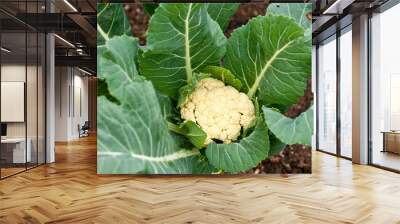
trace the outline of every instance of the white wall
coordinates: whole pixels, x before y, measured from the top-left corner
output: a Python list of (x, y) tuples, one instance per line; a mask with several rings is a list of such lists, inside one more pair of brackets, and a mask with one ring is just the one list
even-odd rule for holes
[[(44, 116), (44, 86), (42, 68), (40, 67), (29, 65), (13, 63), (14, 64), (4, 64), (1, 66), (2, 82), (24, 82), (26, 85), (26, 108), (24, 102), (22, 108), (18, 108), (19, 112), (23, 114), (26, 112), (27, 118), (25, 122), (24, 118), (21, 122), (5, 122), (7, 125), (7, 137), (12, 138), (24, 138), (25, 134), (29, 140), (32, 153), (32, 161), (36, 163), (36, 158), (39, 158), (39, 163), (44, 163), (45, 144), (44, 139), (45, 132), (44, 127), (45, 123)], [(16, 110), (16, 108), (8, 107), (1, 107), (2, 112), (13, 113), (17, 113), (17, 111), (6, 111), (9, 110)], [(24, 94), (24, 90), (20, 90), (20, 94)], [(2, 98), (7, 96), (2, 95)]]
[(73, 119), (71, 120), (72, 124), (71, 135), (74, 138), (78, 138), (79, 136), (78, 128), (78, 124), (82, 126), (86, 120), (87, 122), (88, 120), (88, 78), (85, 76), (81, 76), (84, 74), (80, 72), (79, 71), (78, 75), (76, 74), (77, 70), (75, 70), (74, 81), (73, 86), (74, 84), (74, 93), (73, 91), (74, 96), (72, 96), (74, 100), (74, 108), (72, 108), (72, 117)]
[(78, 125), (83, 125), (88, 119), (88, 78), (81, 72), (78, 69), (70, 67), (56, 67), (56, 76), (55, 107), (55, 122), (56, 124), (55, 141), (70, 141), (79, 138)]
[(69, 68), (65, 67), (56, 67), (55, 70), (55, 141), (67, 141), (68, 139), (69, 126), (68, 121), (69, 112), (68, 111), (69, 106), (68, 103), (69, 98), (68, 94), (69, 90), (68, 90), (70, 82), (70, 77), (68, 76)]
[[(25, 82), (26, 71), (26, 67), (25, 64), (21, 65), (22, 64), (3, 64), (1, 67), (1, 81), (4, 82), (9, 82), (14, 81), (21, 82)], [(25, 122), (7, 122), (7, 136), (10, 137), (25, 137)], [(36, 89), (34, 93), (27, 93), (28, 97), (31, 96), (36, 96)], [(28, 66), (28, 72), (32, 71), (33, 67), (32, 66)], [(30, 117), (28, 117), (28, 121), (34, 120)], [(1, 110), (7, 110), (7, 108), (1, 108)], [(29, 113), (28, 116), (30, 115)]]

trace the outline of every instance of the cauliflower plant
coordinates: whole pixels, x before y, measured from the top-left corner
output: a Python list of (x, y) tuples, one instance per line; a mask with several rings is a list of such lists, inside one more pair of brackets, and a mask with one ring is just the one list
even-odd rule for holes
[(181, 108), (181, 117), (185, 120), (190, 120), (197, 123), (207, 134), (205, 144), (211, 143), (213, 139), (217, 139), (226, 144), (236, 140), (239, 136), (242, 128), (246, 129), (251, 125), (255, 118), (255, 108), (252, 102), (246, 94), (240, 92), (231, 86), (226, 86), (222, 81), (212, 78), (204, 78), (198, 82), (194, 90), (189, 96)]

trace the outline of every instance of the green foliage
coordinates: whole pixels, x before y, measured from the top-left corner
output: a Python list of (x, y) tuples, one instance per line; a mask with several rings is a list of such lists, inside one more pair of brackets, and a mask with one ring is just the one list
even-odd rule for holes
[[(209, 3), (208, 6), (207, 11), (211, 18), (219, 24), (222, 30), (225, 30), (229, 24), (230, 18), (234, 15), (240, 4), (238, 3)], [(159, 5), (160, 4), (150, 3), (144, 3), (143, 6), (146, 13), (150, 16), (154, 14), (156, 9)]]
[(143, 6), (144, 10), (149, 16), (153, 15), (155, 11), (158, 6), (158, 4), (154, 3), (144, 3)]
[[(267, 157), (280, 152), (288, 144), (310, 144), (312, 131), (312, 108), (295, 119), (287, 118), (278, 111), (270, 109), (271, 105), (275, 105), (279, 108), (287, 108), (303, 95), (307, 80), (311, 73), (311, 39), (307, 34), (310, 24), (304, 22), (298, 6), (281, 4), (280, 7), (270, 6), (269, 15), (256, 17), (243, 26), (235, 30), (228, 41), (223, 32), (238, 7), (238, 3), (212, 3), (208, 4), (192, 3), (145, 5), (146, 11), (152, 15), (147, 33), (147, 46), (140, 47), (136, 38), (132, 37), (131, 29), (121, 4), (98, 4), (98, 97), (98, 173), (138, 174), (180, 174), (213, 173), (220, 171), (231, 173), (244, 172), (254, 167)], [(214, 77), (251, 96), (256, 107), (257, 117), (252, 127), (245, 130), (236, 142), (228, 144), (212, 143), (205, 147), (204, 142), (208, 135), (194, 122), (181, 120), (178, 108), (193, 90), (198, 80), (206, 77)], [(303, 7), (308, 10), (309, 4)]]
[(291, 105), (297, 101), (298, 97), (302, 96), (306, 87), (306, 83), (311, 74), (311, 42), (305, 44), (304, 35), (304, 30), (295, 23), (292, 19), (282, 16), (268, 15), (263, 17), (256, 17), (244, 26), (235, 30), (228, 41), (227, 51), (224, 62), (226, 67), (234, 73), (244, 84), (243, 89), (250, 97), (257, 96), (261, 101), (273, 104)]
[(218, 23), (223, 31), (226, 29), (229, 24), (231, 17), (234, 15), (238, 8), (240, 4), (238, 3), (209, 3), (208, 6), (208, 13), (212, 19)]
[(97, 6), (97, 29), (98, 33), (97, 38), (97, 55), (98, 73), (101, 74), (103, 67), (99, 65), (100, 59), (106, 49), (105, 48), (106, 41), (115, 36), (127, 35), (131, 35), (131, 28), (127, 19), (124, 13), (124, 10), (121, 4), (98, 3)]
[(130, 37), (124, 35), (122, 36), (117, 36), (109, 39), (103, 47), (103, 52), (102, 56), (98, 60), (98, 67), (101, 68), (99, 72), (99, 78), (105, 79), (107, 81), (110, 93), (117, 97), (121, 96), (123, 93), (123, 86), (129, 85), (132, 80), (139, 78), (136, 64), (135, 59), (137, 58), (138, 50), (138, 41), (136, 38)]
[(211, 164), (215, 167), (222, 169), (227, 172), (232, 173), (236, 173), (240, 172), (245, 171), (254, 167), (261, 161), (267, 157), (269, 150), (268, 128), (267, 127), (262, 119), (259, 119), (255, 128), (253, 132), (249, 136), (242, 139), (238, 142), (233, 143), (229, 144), (221, 144), (213, 143), (209, 144), (206, 150), (206, 154)]
[(313, 107), (310, 107), (307, 111), (302, 113), (301, 115), (294, 119), (289, 118), (283, 115), (279, 112), (270, 108), (263, 106), (262, 111), (263, 109), (265, 120), (271, 132), (282, 142), (286, 144), (300, 144), (311, 145), (311, 139), (313, 132)]
[(311, 38), (312, 31), (311, 30), (311, 20), (310, 16), (312, 11), (312, 3), (273, 3), (268, 6), (268, 13), (273, 13), (275, 14), (282, 15), (293, 18), (299, 25), (303, 27), (305, 31), (305, 35), (309, 38)]
[(200, 160), (200, 152), (196, 149), (191, 150), (179, 148), (175, 138), (169, 133), (167, 123), (162, 114), (156, 93), (150, 81), (132, 81), (121, 89), (123, 93), (119, 99), (122, 105), (117, 105), (107, 100), (103, 97), (99, 97), (99, 108), (100, 110), (98, 122), (98, 173), (120, 173), (124, 174), (131, 173), (188, 174), (208, 169), (208, 165), (205, 160)]
[(110, 101), (114, 103), (119, 104), (119, 102), (115, 97), (111, 95), (108, 89), (108, 87), (107, 83), (104, 79), (98, 78), (97, 81), (97, 96), (104, 96)]
[(241, 81), (234, 76), (229, 70), (222, 67), (214, 66), (206, 66), (206, 67), (202, 69), (202, 72), (206, 74), (210, 74), (213, 78), (223, 81), (226, 84), (231, 86), (235, 88), (239, 91), (241, 90), (242, 85)]
[(179, 126), (172, 123), (168, 123), (169, 129), (174, 132), (178, 134), (183, 135), (196, 147), (199, 148), (203, 148), (207, 135), (195, 122), (191, 121), (186, 121), (182, 123)]
[(140, 59), (140, 70), (142, 75), (153, 82), (155, 89), (177, 100), (179, 88), (192, 81), (194, 71), (199, 71), (203, 66), (218, 64), (225, 52), (226, 39), (218, 25), (207, 13), (207, 4), (191, 4), (161, 4), (150, 21), (147, 37), (147, 51), (145, 51)]
[(308, 18), (308, 14), (311, 13), (312, 9), (312, 4), (310, 3), (273, 3), (268, 6), (268, 13), (273, 13), (290, 17), (294, 19), (298, 24), (302, 26), (305, 30), (310, 28), (311, 22), (312, 21)]

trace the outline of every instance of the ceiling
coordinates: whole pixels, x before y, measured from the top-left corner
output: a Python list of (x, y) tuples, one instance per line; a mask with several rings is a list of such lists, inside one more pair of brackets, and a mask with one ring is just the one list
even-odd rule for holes
[(344, 28), (352, 23), (353, 18), (365, 13), (371, 12), (382, 5), (389, 1), (387, 0), (312, 0), (313, 6), (313, 25), (312, 29), (313, 33), (313, 44), (316, 44), (329, 37), (333, 35), (336, 31)]
[[(28, 42), (31, 38), (29, 32), (40, 33), (49, 32), (57, 34), (55, 40), (56, 65), (71, 65), (80, 67), (94, 74), (96, 73), (96, 0), (0, 0), (0, 19), (2, 34), (5, 39), (3, 43), (8, 42), (7, 47), (14, 50), (7, 56), (16, 55), (26, 55), (25, 48), (25, 35), (17, 35), (20, 33), (28, 32)], [(29, 56), (31, 52), (36, 51), (36, 47), (28, 43), (27, 50)]]

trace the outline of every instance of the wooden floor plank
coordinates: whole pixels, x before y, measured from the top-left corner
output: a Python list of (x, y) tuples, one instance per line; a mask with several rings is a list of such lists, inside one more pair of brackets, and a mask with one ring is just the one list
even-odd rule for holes
[(40, 167), (4, 180), (0, 181), (0, 223), (153, 223), (308, 223), (400, 223), (400, 175), (368, 166), (354, 165), (351, 162), (318, 152), (313, 152), (313, 175), (294, 175), (287, 177), (275, 175), (220, 177), (151, 177), (123, 175), (119, 176), (102, 176), (96, 174), (96, 137), (89, 137), (75, 142), (56, 144), (56, 163)]

